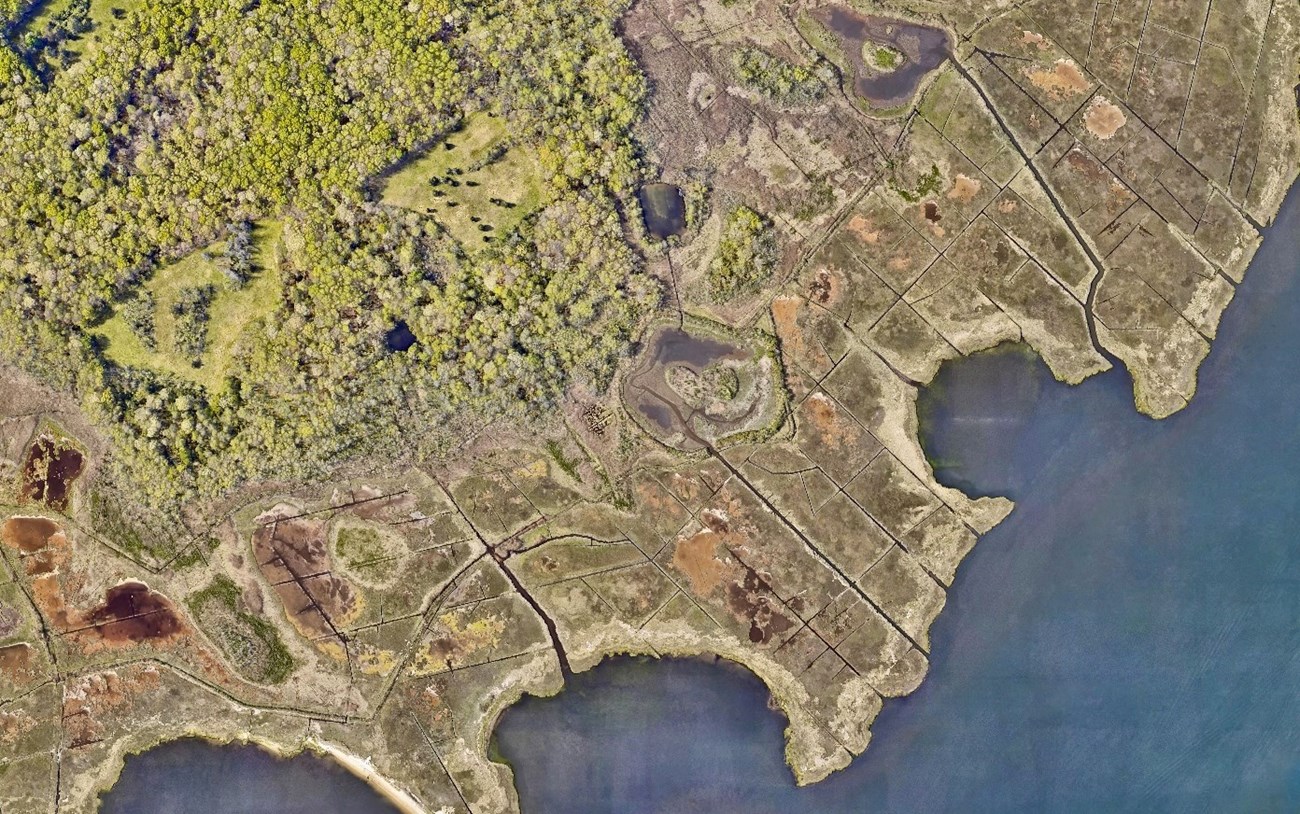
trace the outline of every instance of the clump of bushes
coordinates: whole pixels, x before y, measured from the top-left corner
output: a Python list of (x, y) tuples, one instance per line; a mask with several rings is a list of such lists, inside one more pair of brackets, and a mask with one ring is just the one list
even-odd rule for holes
[(811, 67), (797, 64), (755, 48), (741, 48), (734, 53), (732, 59), (733, 69), (739, 81), (772, 99), (784, 102), (809, 102), (818, 100), (825, 95), (827, 86), (819, 74), (824, 73), (820, 60)]
[(155, 304), (153, 294), (146, 289), (140, 289), (137, 294), (123, 304), (120, 309), (121, 315), (128, 327), (146, 349), (152, 352), (156, 350), (155, 315)]
[(291, 675), (295, 667), (294, 659), (273, 624), (268, 620), (247, 610), (242, 599), (242, 592), (232, 580), (223, 575), (217, 575), (209, 586), (197, 592), (187, 599), (187, 604), (199, 625), (216, 643), (239, 671), (253, 681), (268, 684), (280, 684)]
[(726, 217), (719, 247), (707, 271), (707, 282), (710, 296), (717, 301), (725, 301), (740, 295), (756, 292), (771, 276), (776, 264), (776, 243), (769, 219), (743, 204), (735, 208)]
[(188, 287), (181, 289), (176, 300), (172, 306), (172, 312), (175, 318), (173, 341), (174, 349), (177, 353), (188, 359), (193, 367), (200, 367), (206, 347), (209, 308), (217, 293), (216, 286), (210, 285)]

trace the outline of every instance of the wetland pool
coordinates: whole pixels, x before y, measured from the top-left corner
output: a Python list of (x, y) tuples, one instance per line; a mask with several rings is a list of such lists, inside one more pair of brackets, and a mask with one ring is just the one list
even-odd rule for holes
[(1160, 423), (1135, 413), (1128, 374), (1117, 369), (1072, 388), (1055, 382), (1038, 359), (1011, 348), (948, 364), (923, 398), (926, 448), (942, 481), (984, 494), (1004, 494), (1018, 501), (1012, 516), (980, 540), (961, 569), (933, 631), (930, 673), (914, 695), (886, 702), (867, 753), (821, 783), (799, 790), (782, 761), (784, 717), (768, 708), (768, 692), (752, 674), (698, 661), (612, 660), (572, 680), (554, 699), (526, 699), (506, 712), (497, 731), (497, 747), (514, 768), (525, 814), (811, 812), (1245, 812), (1300, 811), (1300, 388), (1300, 193), (1293, 189), (1229, 310), (1200, 376), (1200, 391), (1186, 410)]
[(662, 240), (682, 233), (686, 228), (686, 214), (685, 201), (681, 189), (676, 186), (665, 183), (653, 183), (643, 186), (637, 195), (642, 209), (644, 225), (649, 233), (654, 237)]
[[(917, 91), (925, 76), (938, 67), (949, 57), (949, 36), (941, 29), (863, 14), (848, 8), (831, 5), (818, 10), (813, 16), (836, 37), (853, 70), (853, 90), (874, 108), (883, 109), (897, 108), (907, 103)], [(883, 47), (901, 57), (901, 63), (888, 70), (883, 70), (869, 63), (863, 51)]]

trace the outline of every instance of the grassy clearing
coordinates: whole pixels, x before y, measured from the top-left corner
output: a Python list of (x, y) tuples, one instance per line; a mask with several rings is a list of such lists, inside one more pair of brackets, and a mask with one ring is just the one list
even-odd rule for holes
[[(76, 36), (65, 43), (64, 48), (77, 60), (93, 54), (110, 35), (115, 24), (132, 12), (144, 6), (144, 0), (90, 0), (87, 18), (90, 24), (89, 30)], [(20, 44), (28, 45), (48, 32), (52, 24), (68, 13), (74, 4), (74, 0), (49, 0), (40, 5), (38, 10), (29, 16), (16, 39)]]
[[(143, 287), (154, 297), (156, 349), (149, 350), (120, 314), (116, 314), (95, 331), (107, 341), (107, 357), (118, 364), (149, 368), (183, 377), (213, 390), (223, 387), (235, 348), (246, 326), (273, 310), (279, 293), (277, 267), (282, 224), (277, 221), (258, 222), (253, 232), (256, 274), (239, 288), (209, 259), (222, 253), (225, 244), (221, 242), (189, 255), (155, 274)], [(209, 309), (206, 349), (197, 368), (175, 348), (176, 320), (172, 308), (185, 288), (213, 285), (218, 292)]]
[(496, 236), (507, 233), (540, 204), (541, 184), (539, 167), (535, 156), (528, 150), (510, 145), (506, 120), (480, 112), (469, 118), (462, 129), (392, 175), (385, 186), (382, 201), (388, 205), (429, 213), (460, 243), (470, 250), (483, 246)]

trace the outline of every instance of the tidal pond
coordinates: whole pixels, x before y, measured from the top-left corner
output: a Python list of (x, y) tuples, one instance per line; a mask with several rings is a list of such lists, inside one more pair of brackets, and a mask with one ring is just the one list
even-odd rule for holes
[(284, 760), (254, 746), (220, 746), (193, 739), (170, 742), (140, 755), (128, 757), (120, 779), (113, 788), (102, 796), (100, 814), (397, 814), (398, 810), (362, 781), (332, 761), (307, 754)]
[(1055, 382), (1041, 362), (1013, 348), (948, 364), (924, 398), (925, 446), (945, 483), (1018, 501), (1012, 516), (982, 539), (962, 566), (933, 632), (931, 671), (916, 694), (886, 703), (867, 753), (820, 784), (799, 790), (782, 761), (782, 717), (767, 707), (767, 691), (752, 675), (695, 661), (612, 661), (574, 679), (555, 699), (527, 699), (506, 713), (497, 731), (499, 750), (514, 768), (525, 814), (851, 812), (1247, 812), (1300, 810), (1300, 367), (1300, 196), (1293, 190), (1227, 313), (1200, 377), (1200, 391), (1187, 409), (1160, 423), (1135, 413), (1129, 376), (1118, 369), (1073, 388)]
[[(897, 108), (909, 102), (916, 92), (925, 76), (938, 67), (948, 58), (950, 46), (948, 35), (940, 29), (908, 22), (869, 15), (841, 6), (830, 5), (818, 9), (813, 16), (835, 35), (853, 70), (853, 90), (874, 108), (881, 109)], [(868, 60), (866, 52), (877, 53), (889, 54), (888, 60)]]

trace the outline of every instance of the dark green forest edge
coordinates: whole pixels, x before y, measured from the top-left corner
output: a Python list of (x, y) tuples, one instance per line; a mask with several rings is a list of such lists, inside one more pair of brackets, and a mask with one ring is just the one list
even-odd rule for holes
[[(432, 455), (494, 418), (523, 418), (546, 409), (575, 380), (598, 388), (608, 381), (637, 326), (659, 298), (624, 236), (625, 208), (641, 167), (629, 130), (642, 114), (645, 83), (614, 29), (625, 4), (586, 0), (458, 2), (454, 0), (231, 3), (226, 0), (123, 2), (106, 10), (70, 3), (52, 23), (32, 20), (48, 10), (22, 0), (0, 0), (0, 167), (0, 338), (11, 362), (76, 398), (113, 442), (97, 487), (156, 518), (248, 480), (319, 480), (339, 463), (371, 456)], [(208, 384), (147, 366), (115, 363), (100, 328), (117, 314), (137, 330), (146, 349), (154, 342), (147, 283), (163, 268), (218, 241), (226, 241), (225, 269), (247, 264), (249, 223), (282, 223), (270, 261), (248, 273), (274, 277), (223, 365), (225, 376)], [(506, 119), (512, 147), (530, 151), (540, 169), (540, 202), (518, 225), (463, 246), (429, 213), (381, 205), (375, 188), (389, 168), (455, 132), (477, 110)], [(212, 291), (194, 287), (175, 302), (176, 350), (198, 365)], [(385, 349), (384, 334), (402, 321), (418, 341), (404, 354)], [(94, 47), (77, 46), (86, 13), (112, 21), (97, 26)], [(251, 284), (232, 271), (233, 286)]]

